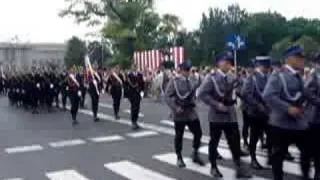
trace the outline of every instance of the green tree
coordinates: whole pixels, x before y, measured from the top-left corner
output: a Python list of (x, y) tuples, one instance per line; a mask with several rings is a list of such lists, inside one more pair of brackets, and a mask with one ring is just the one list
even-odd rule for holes
[(100, 67), (104, 64), (107, 59), (111, 57), (111, 53), (110, 53), (108, 48), (103, 44), (97, 41), (92, 41), (94, 42), (90, 42), (88, 46), (88, 51), (90, 54), (89, 58), (90, 56), (91, 63), (95, 63)]
[(311, 37), (309, 36), (303, 36), (296, 40), (295, 41), (293, 37), (287, 37), (278, 42), (273, 45), (273, 48), (271, 54), (276, 60), (282, 60), (283, 56), (283, 53), (289, 46), (294, 45), (299, 45), (303, 46), (307, 57), (313, 52), (319, 50), (320, 46), (320, 44)]
[(181, 23), (178, 17), (170, 14), (166, 14), (161, 17), (153, 10), (154, 1), (150, 0), (120, 0), (116, 1), (112, 0), (98, 0), (94, 2), (87, 0), (65, 0), (68, 4), (66, 9), (65, 9), (59, 14), (62, 16), (71, 16), (75, 18), (78, 23), (86, 23), (89, 25), (94, 25), (98, 23), (103, 23), (107, 19), (101, 31), (105, 39), (107, 39), (112, 43), (113, 61), (130, 61), (134, 50), (140, 50), (145, 49), (158, 48), (174, 42), (175, 37), (178, 30), (177, 30)]
[(86, 47), (85, 42), (84, 42), (80, 39), (77, 37), (72, 37), (67, 43), (67, 49), (64, 60), (65, 60), (65, 64), (68, 66), (73, 65), (83, 65), (86, 52)]
[(261, 53), (269, 53), (271, 50), (274, 43), (278, 42), (285, 37), (288, 36), (288, 31), (286, 22), (286, 18), (280, 14), (275, 12), (261, 12), (255, 13), (250, 15), (246, 20), (246, 32), (248, 39), (248, 56), (253, 57), (257, 55), (261, 55)]

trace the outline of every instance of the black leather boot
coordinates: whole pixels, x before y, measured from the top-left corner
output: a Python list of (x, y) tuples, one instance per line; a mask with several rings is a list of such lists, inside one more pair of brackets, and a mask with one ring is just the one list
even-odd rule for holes
[(183, 168), (187, 166), (186, 165), (184, 162), (181, 154), (178, 154), (177, 157), (177, 165), (179, 168)]
[(248, 169), (243, 167), (244, 166), (238, 166), (237, 169), (236, 174), (236, 178), (251, 178), (252, 176), (252, 175)]
[(214, 165), (211, 167), (210, 174), (213, 176), (211, 177), (218, 178), (222, 178), (223, 177), (222, 173), (221, 173), (216, 165)]
[(260, 170), (264, 169), (260, 163), (255, 159), (257, 158), (252, 158), (250, 166), (252, 166), (250, 167), (256, 170)]
[(204, 166), (205, 165), (204, 161), (200, 158), (198, 151), (195, 150), (192, 154), (191, 159), (192, 157), (193, 162), (201, 166)]

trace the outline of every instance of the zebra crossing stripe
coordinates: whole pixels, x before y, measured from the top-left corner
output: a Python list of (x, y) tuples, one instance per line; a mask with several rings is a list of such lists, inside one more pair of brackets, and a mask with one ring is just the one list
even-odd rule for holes
[[(174, 127), (174, 122), (171, 120), (161, 120), (160, 123), (166, 125), (171, 126), (169, 127)], [(187, 127), (186, 125), (185, 130), (189, 131), (188, 125)]]
[(106, 108), (112, 109), (114, 107), (112, 105), (104, 103), (99, 103), (99, 106)]
[(51, 180), (90, 180), (84, 176), (76, 171), (74, 170), (61, 170), (63, 171), (58, 171), (47, 173), (46, 174), (47, 177)]
[[(191, 158), (185, 157), (183, 158), (186, 164), (186, 169), (188, 169), (188, 170), (202, 174), (202, 175), (211, 176), (210, 172), (210, 168), (211, 168), (209, 164), (204, 165), (206, 166), (201, 166), (197, 165), (192, 162)], [(172, 165), (176, 166), (176, 154), (174, 153), (166, 153), (168, 154), (157, 155), (153, 156), (153, 158), (162, 162)], [(223, 174), (225, 180), (226, 179), (234, 179), (236, 174), (235, 170), (232, 169), (227, 167), (219, 166), (218, 166), (221, 173)], [(268, 179), (260, 177), (254, 176), (253, 175), (252, 179), (259, 180), (268, 180)]]
[(24, 180), (21, 178), (10, 178), (8, 179), (3, 179), (6, 180)]
[(110, 136), (103, 136), (91, 138), (89, 138), (90, 141), (98, 143), (105, 142), (110, 142), (124, 140), (124, 137), (123, 137), (119, 135), (114, 135)]
[[(129, 109), (125, 109), (125, 110), (122, 111), (129, 114), (131, 113)], [(144, 117), (144, 115), (145, 114), (139, 113), (139, 117)]]
[(175, 180), (175, 179), (168, 177), (158, 172), (156, 172), (150, 169), (145, 168), (135, 163), (128, 161), (121, 161), (119, 162), (109, 163), (104, 165), (104, 167), (112, 171), (117, 174), (122, 176), (130, 180)]
[[(300, 166), (299, 164), (286, 161), (284, 161), (283, 164), (283, 172), (294, 175), (300, 176), (301, 174)], [(217, 147), (219, 152), (223, 157), (225, 159), (232, 160), (232, 155), (230, 151), (230, 150)], [(257, 159), (259, 163), (263, 164), (267, 164), (267, 157), (257, 156)], [(203, 154), (208, 155), (208, 146), (202, 146), (199, 150), (199, 152)], [(244, 162), (248, 163), (251, 163), (251, 158), (249, 157), (243, 157), (241, 158)], [(313, 173), (312, 171), (311, 174)]]
[(67, 140), (54, 142), (50, 142), (49, 145), (54, 148), (68, 147), (72, 146), (81, 145), (87, 143), (84, 140), (80, 139), (76, 139), (72, 140)]
[(172, 126), (173, 127), (174, 126), (174, 122), (171, 120), (162, 120), (159, 122), (165, 125)]
[(148, 130), (144, 131), (130, 133), (127, 133), (126, 135), (133, 138), (139, 138), (143, 137), (152, 136), (158, 135), (158, 133), (154, 131), (146, 131)]
[[(292, 146), (289, 147), (289, 152), (292, 153), (294, 153), (294, 157), (296, 158), (299, 157), (299, 153), (300, 154), (297, 148)], [(174, 127), (174, 122), (171, 120), (161, 120), (160, 123), (166, 125), (171, 126), (169, 127)], [(223, 139), (221, 139), (219, 143), (219, 147), (220, 146), (227, 148), (228, 148), (228, 146), (227, 142)], [(210, 137), (208, 136), (202, 136), (202, 142), (203, 142), (208, 144), (210, 140)], [(187, 139), (192, 139), (193, 137), (191, 133), (189, 131), (187, 134), (186, 132)], [(258, 151), (258, 153), (256, 154), (266, 156), (268, 155), (266, 153), (262, 151)], [(261, 146), (260, 141), (259, 142), (257, 146)], [(186, 130), (188, 130), (187, 128), (186, 126)]]
[(24, 146), (20, 146), (8, 148), (5, 149), (5, 152), (9, 154), (21, 153), (28, 152), (39, 151), (43, 150), (43, 147), (40, 145), (39, 145), (35, 144), (37, 145)]

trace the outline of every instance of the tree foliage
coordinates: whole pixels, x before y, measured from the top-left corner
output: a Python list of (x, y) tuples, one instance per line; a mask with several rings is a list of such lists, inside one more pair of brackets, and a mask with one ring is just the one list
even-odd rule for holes
[(153, 8), (154, 4), (153, 0), (76, 0), (65, 0), (68, 6), (61, 12), (60, 16), (71, 16), (75, 18), (76, 22), (92, 25), (99, 23), (104, 23), (101, 32), (111, 45), (106, 48), (113, 50), (112, 63), (118, 63), (129, 66), (132, 55), (134, 50), (141, 50), (157, 48), (164, 49), (170, 46), (175, 45), (184, 46), (185, 50), (186, 58), (190, 59), (195, 65), (203, 65), (212, 64), (214, 55), (219, 52), (225, 49), (226, 41), (226, 37), (231, 34), (239, 34), (246, 37), (247, 41), (247, 48), (238, 52), (238, 61), (240, 65), (246, 65), (249, 59), (255, 56), (269, 53), (277, 59), (282, 58), (282, 53), (287, 46), (298, 43), (304, 45), (307, 52), (318, 49), (320, 41), (320, 19), (293, 18), (289, 20), (279, 13), (270, 11), (253, 13), (248, 12), (237, 4), (230, 5), (227, 9), (213, 8), (209, 8), (208, 12), (203, 13), (200, 21), (199, 28), (191, 32), (182, 28), (180, 19), (176, 16), (172, 14), (159, 15)]
[(76, 37), (72, 37), (67, 43), (67, 50), (65, 56), (65, 63), (67, 66), (74, 65), (83, 65), (84, 59), (86, 52), (86, 47), (85, 42), (84, 42), (80, 39)]

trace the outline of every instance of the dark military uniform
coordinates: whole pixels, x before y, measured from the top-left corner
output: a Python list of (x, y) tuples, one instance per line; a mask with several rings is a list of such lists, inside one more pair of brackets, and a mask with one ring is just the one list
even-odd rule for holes
[(131, 119), (133, 127), (131, 127), (135, 130), (140, 128), (139, 127), (137, 123), (139, 115), (140, 109), (140, 104), (142, 99), (141, 94), (141, 93), (144, 89), (144, 85), (143, 74), (139, 72), (129, 72), (127, 75), (125, 83), (126, 85), (125, 91), (126, 96), (130, 102), (131, 106)]
[(119, 112), (121, 99), (122, 93), (122, 88), (124, 80), (124, 78), (122, 74), (118, 74), (114, 72), (113, 72), (108, 76), (106, 84), (106, 92), (110, 93), (112, 97), (113, 101), (113, 107), (115, 119), (119, 119)]
[(71, 113), (73, 122), (73, 126), (74, 125), (78, 124), (77, 118), (77, 114), (79, 107), (79, 103), (81, 95), (80, 86), (79, 82), (77, 81), (76, 76), (74, 73), (69, 73), (68, 78), (68, 95), (70, 100), (71, 106)]
[[(190, 79), (190, 75), (188, 74), (178, 76), (170, 80), (167, 86), (165, 93), (165, 99), (172, 112), (174, 122), (175, 132), (175, 139), (174, 141), (175, 145), (175, 149), (177, 156), (177, 165), (180, 167), (185, 167), (185, 164), (182, 158), (182, 148), (183, 136), (186, 125), (194, 135), (193, 144), (193, 161), (201, 165), (205, 165), (198, 155), (198, 150), (200, 146), (201, 142), (202, 132), (200, 122), (197, 113), (195, 109), (196, 104), (195, 99), (195, 92), (197, 87), (198, 87), (196, 83)], [(189, 71), (191, 67), (191, 63), (189, 61), (185, 61), (180, 67), (185, 72)]]
[(90, 95), (91, 99), (92, 105), (91, 104), (94, 120), (95, 122), (99, 121), (99, 118), (97, 116), (99, 104), (99, 98), (101, 89), (100, 82), (102, 81), (100, 75), (96, 72), (92, 72), (89, 76), (89, 87), (88, 91)]

